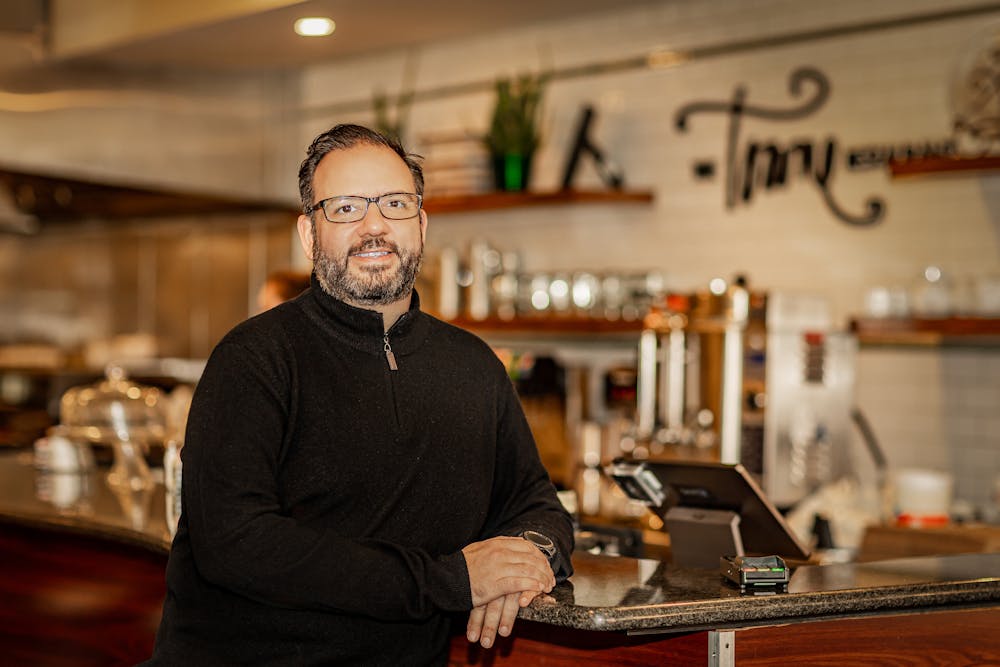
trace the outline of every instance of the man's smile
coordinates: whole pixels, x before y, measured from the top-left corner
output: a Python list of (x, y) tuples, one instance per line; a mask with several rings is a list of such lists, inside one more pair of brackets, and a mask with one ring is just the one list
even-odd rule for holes
[(389, 255), (391, 251), (387, 250), (371, 250), (367, 251), (354, 253), (351, 255), (355, 257), (370, 258), (377, 258)]
[(368, 239), (352, 248), (349, 254), (350, 257), (365, 260), (379, 260), (387, 257), (392, 254), (398, 254), (397, 249), (392, 243), (386, 240), (372, 239)]

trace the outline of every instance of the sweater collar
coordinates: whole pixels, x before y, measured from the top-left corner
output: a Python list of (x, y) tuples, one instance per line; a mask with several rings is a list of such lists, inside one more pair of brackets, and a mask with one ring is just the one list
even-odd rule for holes
[[(330, 295), (324, 290), (313, 273), (311, 277), (311, 288), (303, 295), (302, 302), (309, 312), (319, 315), (318, 321), (339, 338), (356, 349), (383, 354), (384, 338), (384, 322), (382, 314), (377, 311), (353, 306)], [(419, 294), (413, 289), (409, 310), (400, 317), (388, 332), (394, 354), (398, 355), (410, 353), (421, 345), (427, 334), (427, 319), (420, 309)]]

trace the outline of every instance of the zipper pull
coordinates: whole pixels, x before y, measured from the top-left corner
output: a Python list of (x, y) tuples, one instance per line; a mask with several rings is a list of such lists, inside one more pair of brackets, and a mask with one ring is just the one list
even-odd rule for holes
[(388, 332), (384, 333), (384, 351), (391, 371), (397, 371), (398, 368), (394, 354), (392, 351), (389, 341)]

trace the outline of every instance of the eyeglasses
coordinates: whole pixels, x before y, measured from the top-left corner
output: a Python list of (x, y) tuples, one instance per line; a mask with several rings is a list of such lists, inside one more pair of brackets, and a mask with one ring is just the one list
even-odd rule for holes
[(375, 203), (384, 218), (394, 220), (410, 219), (418, 215), (421, 207), (422, 196), (412, 193), (399, 192), (383, 194), (377, 197), (349, 196), (336, 196), (325, 199), (307, 208), (305, 212), (308, 216), (317, 210), (322, 209), (326, 220), (332, 223), (350, 223), (362, 220), (366, 215), (370, 204)]

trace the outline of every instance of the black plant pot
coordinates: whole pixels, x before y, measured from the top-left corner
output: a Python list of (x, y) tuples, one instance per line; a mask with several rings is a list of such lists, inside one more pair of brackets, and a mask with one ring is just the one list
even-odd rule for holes
[(493, 154), (492, 161), (495, 188), (500, 191), (525, 191), (528, 187), (533, 155), (505, 154)]

